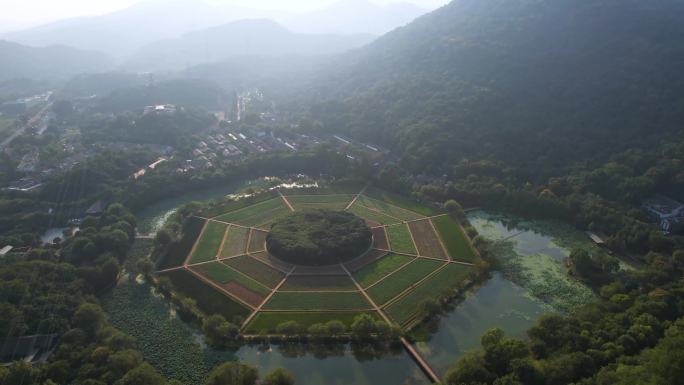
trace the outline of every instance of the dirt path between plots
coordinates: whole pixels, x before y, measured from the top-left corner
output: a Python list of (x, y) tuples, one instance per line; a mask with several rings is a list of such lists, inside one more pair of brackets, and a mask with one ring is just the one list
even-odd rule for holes
[(279, 188), (278, 190), (277, 190), (280, 196), (283, 200), (290, 210), (294, 212), (295, 210), (293, 206), (286, 196), (282, 194), (282, 193)]
[(244, 321), (241, 326), (241, 330), (245, 330), (244, 329), (258, 313), (262, 308), (272, 297), (279, 289), (284, 283), (290, 275), (294, 270), (294, 266), (290, 271), (286, 273), (282, 280), (276, 286), (263, 300)]

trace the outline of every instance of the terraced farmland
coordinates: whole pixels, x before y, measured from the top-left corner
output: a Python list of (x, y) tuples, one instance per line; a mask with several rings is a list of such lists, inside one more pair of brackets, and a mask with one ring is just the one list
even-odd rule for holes
[[(383, 314), (399, 325), (410, 325), (416, 318), (419, 303), (460, 287), (476, 269), (463, 263), (477, 260), (458, 223), (447, 216), (425, 217), (435, 212), (405, 198), (372, 190), (371, 195), (342, 193), (317, 194), (314, 189), (303, 192), (270, 192), (264, 197), (254, 196), (245, 201), (217, 203), (205, 211), (207, 217), (196, 218), (194, 230), (180, 249), (187, 254), (187, 264), (173, 265), (170, 271), (160, 272), (161, 276), (171, 278), (178, 291), (196, 300), (199, 308), (208, 314), (222, 314), (228, 319), (247, 317), (241, 329), (243, 333), (272, 333), (285, 321), (295, 321), (302, 327), (337, 319), (348, 326), (357, 314), (368, 313), (380, 320)], [(295, 211), (315, 208), (346, 210), (364, 219), (372, 227), (373, 243), (369, 252), (341, 264), (308, 264), (293, 265), (269, 254), (265, 241), (273, 222)]]

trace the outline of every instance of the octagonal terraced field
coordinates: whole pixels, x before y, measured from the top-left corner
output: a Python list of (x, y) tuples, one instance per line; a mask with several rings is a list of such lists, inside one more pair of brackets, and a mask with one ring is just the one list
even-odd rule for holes
[[(194, 219), (203, 221), (201, 230), (190, 235), (196, 238), (181, 266), (169, 267), (167, 262), (157, 274), (169, 276), (176, 289), (191, 297), (204, 296), (208, 298), (197, 298), (198, 306), (207, 314), (222, 313), (228, 320), (241, 319), (243, 333), (273, 333), (280, 323), (296, 320), (303, 327), (336, 319), (348, 326), (356, 315), (367, 314), (404, 327), (417, 323), (421, 301), (438, 298), (447, 291), (456, 289), (476, 271), (474, 264), (478, 257), (457, 221), (408, 199), (381, 190), (365, 188), (355, 194), (344, 191), (319, 190), (270, 192), (242, 201), (226, 202), (210, 209)], [(267, 254), (265, 242), (271, 225), (292, 211), (316, 209), (346, 210), (364, 219), (373, 231), (373, 243), (370, 250), (357, 258), (340, 264), (324, 266), (295, 266)], [(207, 295), (208, 289), (220, 295)]]

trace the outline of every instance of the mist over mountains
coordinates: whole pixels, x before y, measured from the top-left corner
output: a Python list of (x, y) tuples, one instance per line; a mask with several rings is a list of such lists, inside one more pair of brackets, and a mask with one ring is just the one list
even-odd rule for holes
[(105, 71), (113, 67), (113, 59), (101, 52), (82, 50), (60, 45), (55, 45), (39, 48), (26, 46), (11, 42), (0, 40), (0, 81), (22, 78), (51, 79), (58, 78), (67, 78), (84, 72)]
[(367, 44), (375, 38), (371, 35), (346, 35), (294, 33), (277, 23), (266, 19), (239, 20), (223, 25), (189, 33), (177, 38), (163, 40), (146, 45), (125, 61), (124, 68), (131, 70), (154, 71), (178, 70), (196, 65), (221, 61), (233, 57), (256, 55), (268, 56), (291, 55), (321, 55), (341, 52)]
[(124, 58), (136, 52), (144, 46), (160, 40), (174, 38), (190, 32), (219, 26), (242, 19), (269, 19), (277, 22), (294, 32), (314, 34), (330, 34), (347, 35), (366, 34), (379, 35), (409, 22), (426, 11), (413, 5), (401, 3), (380, 6), (365, 0), (342, 0), (320, 11), (297, 14), (285, 11), (269, 11), (225, 5), (210, 5), (200, 0), (145, 0), (123, 10), (103, 15), (74, 18), (55, 22), (21, 31), (5, 33), (0, 38), (31, 46), (66, 45), (81, 49), (101, 51), (118, 58)]

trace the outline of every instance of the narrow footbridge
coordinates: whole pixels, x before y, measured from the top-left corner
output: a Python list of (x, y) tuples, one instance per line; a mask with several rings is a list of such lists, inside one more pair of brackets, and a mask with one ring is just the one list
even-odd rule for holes
[(400, 340), (404, 347), (412, 358), (433, 383), (439, 383), (440, 381), (439, 377), (430, 366), (423, 358), (410, 342), (403, 337), (401, 337)]

